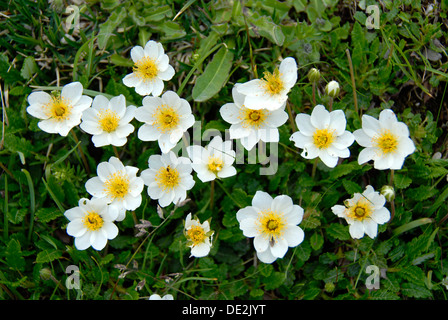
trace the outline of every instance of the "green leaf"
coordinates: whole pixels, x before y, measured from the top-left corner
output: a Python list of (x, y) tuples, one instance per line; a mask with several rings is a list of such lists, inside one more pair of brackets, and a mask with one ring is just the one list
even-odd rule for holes
[(311, 248), (312, 246), (313, 250), (319, 250), (322, 246), (324, 242), (324, 239), (320, 233), (316, 232), (311, 236), (310, 240)]
[(343, 225), (338, 223), (334, 223), (327, 226), (329, 227), (325, 229), (327, 234), (335, 239), (343, 241), (350, 239), (350, 235), (348, 230), (348, 226)]
[(51, 208), (41, 208), (37, 210), (35, 215), (38, 220), (43, 223), (46, 223), (55, 219), (56, 219), (64, 214), (57, 208), (53, 207)]
[(348, 194), (354, 195), (352, 194), (356, 193), (362, 193), (362, 187), (357, 183), (350, 180), (344, 179), (343, 178), (342, 183), (343, 185)]
[(204, 73), (197, 78), (195, 85), (193, 88), (192, 95), (193, 99), (198, 102), (202, 102), (207, 100), (211, 98), (221, 90), (224, 85), (226, 81), (233, 63), (234, 54), (225, 47), (223, 47), (215, 54), (211, 62), (207, 66), (204, 71)]
[(106, 46), (110, 37), (112, 36), (115, 30), (123, 21), (127, 14), (125, 8), (122, 7), (113, 11), (113, 12), (106, 21), (100, 26), (99, 30), (98, 39), (97, 37), (98, 47), (103, 50)]
[(262, 16), (258, 18), (251, 18), (249, 21), (257, 28), (256, 31), (262, 36), (266, 38), (273, 43), (279, 46), (283, 45), (285, 39), (285, 35), (283, 34), (282, 30), (278, 25), (273, 22), (271, 17), (266, 16)]
[(415, 220), (399, 227), (394, 230), (393, 233), (396, 235), (398, 235), (402, 233), (410, 230), (417, 227), (430, 223), (434, 222), (434, 220), (430, 218), (422, 218)]
[(408, 175), (400, 174), (395, 174), (394, 179), (394, 184), (397, 189), (402, 189), (406, 188), (412, 183), (412, 179), (407, 176)]
[(29, 56), (25, 58), (22, 68), (20, 72), (22, 77), (25, 79), (30, 79), (38, 70), (34, 57)]
[(23, 258), (20, 243), (19, 241), (15, 239), (11, 239), (8, 244), (5, 252), (6, 262), (7, 263), (9, 267), (19, 270), (19, 271), (23, 271), (25, 267), (25, 259)]
[(35, 263), (47, 263), (60, 258), (61, 256), (62, 258), (62, 251), (60, 250), (45, 250), (38, 253), (36, 259)]

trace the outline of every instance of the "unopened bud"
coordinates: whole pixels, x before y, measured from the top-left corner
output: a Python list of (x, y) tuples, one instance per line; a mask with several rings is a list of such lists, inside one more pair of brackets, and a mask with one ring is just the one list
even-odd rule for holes
[(315, 82), (316, 84), (319, 80), (321, 75), (319, 70), (315, 68), (311, 68), (309, 71), (307, 76), (310, 82)]
[(39, 272), (39, 274), (41, 278), (41, 279), (46, 280), (50, 280), (52, 276), (52, 273), (50, 269), (46, 268), (42, 268)]
[(340, 87), (337, 81), (332, 80), (326, 85), (325, 89), (325, 93), (329, 96), (333, 98), (337, 97), (340, 91)]
[(395, 192), (393, 187), (388, 185), (386, 185), (381, 188), (380, 192), (386, 199), (386, 200), (390, 202), (394, 200), (395, 196)]

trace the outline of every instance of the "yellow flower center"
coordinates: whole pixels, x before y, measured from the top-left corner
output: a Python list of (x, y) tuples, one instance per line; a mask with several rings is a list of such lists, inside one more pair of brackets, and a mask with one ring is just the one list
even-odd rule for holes
[(380, 136), (373, 139), (375, 144), (380, 148), (383, 153), (391, 153), (396, 151), (398, 146), (398, 141), (397, 137), (388, 130), (384, 130), (382, 134)]
[(216, 174), (223, 169), (223, 161), (221, 158), (215, 157), (211, 157), (213, 158), (209, 158), (208, 166), (209, 170)]
[(347, 215), (353, 219), (361, 221), (370, 217), (373, 211), (373, 208), (369, 200), (368, 200), (364, 198), (360, 198), (357, 203), (348, 208), (348, 213)]
[(158, 69), (155, 60), (151, 59), (147, 57), (143, 57), (143, 58), (136, 62), (134, 68), (133, 66), (133, 70), (137, 77), (138, 77), (144, 80), (150, 80), (154, 79), (157, 75), (158, 73)]
[(334, 137), (333, 132), (327, 129), (317, 129), (314, 134), (313, 137), (313, 142), (316, 147), (320, 149), (325, 149), (329, 147), (334, 140)]
[(207, 237), (205, 232), (203, 228), (200, 226), (193, 226), (186, 231), (187, 235), (187, 238), (193, 242), (193, 245), (197, 245), (204, 242), (204, 241)]
[(103, 131), (105, 131), (109, 133), (115, 131), (118, 126), (120, 120), (118, 116), (115, 112), (108, 110), (100, 110), (99, 121), (100, 126)]
[(95, 231), (99, 229), (103, 226), (104, 222), (104, 221), (100, 215), (98, 213), (94, 212), (88, 212), (88, 215), (85, 216), (82, 221), (83, 221), (85, 227), (90, 231)]
[(261, 213), (259, 219), (258, 217), (258, 222), (259, 232), (269, 239), (271, 241), (271, 245), (277, 239), (282, 236), (284, 231), (285, 225), (283, 218), (283, 214), (271, 211), (266, 211)]
[(279, 94), (284, 88), (284, 84), (280, 77), (280, 73), (278, 69), (275, 69), (273, 73), (265, 72), (263, 82), (265, 90), (272, 96), (273, 95)]
[(168, 106), (163, 105), (158, 107), (157, 108), (154, 115), (156, 127), (163, 133), (165, 133), (172, 130), (178, 126), (179, 122), (179, 117), (178, 113), (173, 110), (174, 109)]
[(128, 178), (124, 176), (121, 172), (117, 172), (119, 173), (113, 173), (109, 179), (105, 182), (105, 188), (107, 193), (115, 199), (116, 198), (122, 199), (128, 192), (129, 190), (129, 182)]
[(169, 166), (160, 168), (156, 175), (156, 181), (159, 187), (163, 189), (164, 191), (167, 189), (172, 189), (177, 186), (180, 182), (180, 179), (179, 174), (177, 170), (172, 168), (168, 165)]
[(67, 119), (70, 114), (71, 106), (66, 100), (59, 96), (60, 97), (52, 97), (52, 98), (51, 102), (46, 105), (48, 112), (49, 117), (50, 117), (59, 121)]
[(264, 123), (266, 119), (270, 112), (264, 109), (256, 110), (246, 108), (242, 108), (242, 113), (239, 118), (243, 121), (242, 126), (246, 128), (249, 127), (257, 128), (257, 129)]

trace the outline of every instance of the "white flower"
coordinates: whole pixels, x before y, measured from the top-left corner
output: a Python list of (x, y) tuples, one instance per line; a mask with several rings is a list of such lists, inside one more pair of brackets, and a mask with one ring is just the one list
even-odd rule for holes
[(138, 168), (131, 166), (124, 166), (122, 162), (116, 157), (111, 157), (108, 162), (102, 162), (98, 165), (97, 170), (98, 176), (88, 180), (85, 185), (87, 192), (96, 198), (104, 199), (113, 206), (116, 206), (119, 210), (119, 217), (115, 220), (119, 221), (123, 220), (125, 217), (126, 210), (135, 210), (140, 206), (142, 199), (141, 193), (144, 186), (142, 177), (137, 177)]
[(236, 153), (232, 148), (232, 141), (227, 141), (223, 142), (221, 136), (216, 136), (211, 141), (206, 148), (196, 145), (187, 147), (187, 151), (189, 156), (192, 161), (192, 167), (197, 173), (199, 179), (203, 182), (211, 181), (217, 178), (224, 178), (236, 175), (236, 170), (232, 165), (235, 160)]
[(123, 146), (127, 141), (127, 136), (134, 131), (134, 126), (129, 123), (134, 117), (136, 107), (132, 106), (126, 107), (126, 101), (124, 95), (121, 95), (111, 98), (110, 102), (106, 97), (99, 95), (94, 98), (91, 109), (89, 108), (83, 112), (80, 128), (86, 132), (92, 135), (92, 141), (96, 147), (100, 147), (108, 145)]
[(190, 158), (182, 157), (177, 157), (171, 150), (169, 153), (158, 155), (151, 155), (148, 160), (149, 168), (144, 170), (141, 174), (144, 184), (148, 186), (147, 192), (151, 199), (158, 200), (158, 202), (161, 207), (165, 207), (172, 203), (176, 204), (186, 199), (186, 191), (191, 189), (194, 186), (195, 182), (191, 174), (192, 170)]
[(57, 133), (63, 136), (67, 136), (68, 132), (74, 127), (80, 124), (83, 111), (90, 107), (93, 98), (83, 95), (83, 85), (79, 82), (74, 82), (64, 86), (62, 89), (60, 94), (54, 96), (42, 91), (34, 92), (29, 95), (27, 100), (30, 105), (27, 108), (27, 112), (34, 117), (43, 120), (38, 122), (39, 129), (49, 133)]
[(393, 111), (389, 109), (384, 109), (380, 114), (378, 120), (371, 116), (367, 115), (362, 115), (362, 129), (356, 130), (353, 134), (358, 144), (365, 148), (360, 153), (358, 159), (359, 165), (372, 160), (374, 161), (374, 168), (380, 170), (390, 169), (394, 170), (398, 170), (402, 168), (405, 158), (415, 151), (415, 146), (409, 135), (409, 131), (407, 125), (402, 122), (398, 122), (396, 116)]
[(214, 232), (210, 230), (209, 221), (206, 221), (201, 224), (199, 220), (191, 218), (191, 213), (189, 213), (186, 218), (185, 225), (185, 235), (187, 239), (187, 244), (191, 249), (191, 256), (198, 257), (203, 257), (208, 255), (212, 244), (211, 242), (212, 236)]
[(339, 94), (340, 90), (340, 88), (339, 83), (333, 80), (326, 85), (325, 89), (325, 93), (329, 96), (333, 98), (334, 98)]
[(164, 81), (168, 81), (174, 76), (175, 72), (173, 68), (169, 63), (169, 57), (164, 53), (164, 49), (161, 43), (150, 40), (146, 44), (144, 48), (140, 46), (135, 46), (131, 51), (131, 57), (134, 63), (133, 73), (126, 75), (123, 79), (124, 84), (129, 87), (134, 87), (137, 93), (143, 96), (152, 94), (154, 96), (158, 96), (162, 93), (164, 86)]
[(104, 199), (93, 198), (90, 200), (83, 198), (79, 200), (79, 206), (67, 210), (64, 214), (70, 221), (67, 226), (67, 233), (75, 238), (74, 245), (79, 250), (84, 250), (91, 246), (96, 250), (102, 250), (105, 246), (108, 240), (114, 239), (118, 234), (118, 229), (113, 222), (118, 217), (118, 209), (114, 207), (109, 206)]
[(273, 73), (265, 72), (264, 75), (264, 79), (254, 79), (242, 84), (237, 87), (239, 92), (245, 96), (244, 103), (245, 107), (251, 109), (262, 109), (275, 110), (282, 107), (286, 103), (290, 89), (294, 86), (297, 80), (297, 65), (295, 59), (291, 57), (286, 57), (280, 64), (279, 69), (275, 69)]
[(149, 300), (174, 300), (174, 297), (170, 294), (164, 295), (162, 298), (160, 295), (156, 294), (152, 294), (149, 298)]
[(143, 99), (143, 106), (138, 108), (135, 113), (135, 119), (145, 123), (138, 129), (138, 138), (143, 141), (153, 141), (157, 140), (163, 154), (169, 152), (177, 143), (182, 137), (183, 133), (189, 128), (193, 126), (195, 120), (189, 103), (184, 99), (180, 98), (174, 91), (167, 91), (160, 97), (154, 97), (148, 96)]
[(312, 159), (319, 157), (327, 166), (332, 168), (336, 166), (339, 158), (347, 158), (351, 155), (348, 147), (354, 142), (354, 138), (352, 134), (345, 130), (346, 126), (346, 120), (344, 112), (340, 110), (329, 112), (321, 105), (317, 105), (312, 111), (311, 116), (303, 113), (296, 116), (296, 123), (299, 131), (292, 134), (290, 140), (294, 142), (296, 147), (303, 149), (302, 156), (307, 159)]
[(257, 191), (252, 201), (252, 206), (248, 206), (242, 209), (237, 212), (237, 219), (240, 224), (240, 228), (246, 237), (254, 237), (254, 246), (257, 252), (258, 258), (265, 263), (272, 263), (278, 258), (282, 258), (286, 253), (289, 247), (294, 247), (300, 244), (304, 238), (304, 231), (297, 225), (302, 221), (304, 210), (299, 206), (293, 204), (292, 200), (289, 196), (283, 195), (278, 196), (273, 199), (267, 192)]
[(383, 224), (389, 221), (390, 217), (390, 213), (388, 209), (384, 207), (386, 201), (385, 197), (378, 192), (374, 190), (372, 186), (368, 185), (363, 193), (355, 193), (353, 198), (344, 201), (345, 206), (340, 205), (336, 205), (331, 208), (334, 214), (341, 218), (345, 218), (345, 219), (349, 225), (349, 231), (352, 238), (356, 239), (360, 239), (366, 234), (372, 239), (376, 237), (378, 229), (378, 224)]
[(229, 131), (231, 139), (240, 139), (241, 143), (245, 149), (250, 150), (260, 141), (269, 142), (279, 142), (279, 134), (278, 127), (284, 124), (288, 120), (288, 115), (285, 111), (285, 104), (277, 110), (273, 110), (261, 109), (257, 110), (246, 108), (244, 104), (244, 95), (238, 92), (238, 84), (233, 88), (232, 93), (234, 103), (227, 103), (220, 108), (220, 114), (225, 121), (231, 124)]

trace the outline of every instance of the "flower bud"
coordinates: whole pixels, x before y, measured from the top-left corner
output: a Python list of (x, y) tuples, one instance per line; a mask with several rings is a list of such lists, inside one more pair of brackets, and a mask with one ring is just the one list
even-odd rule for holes
[(46, 268), (42, 268), (39, 272), (39, 274), (41, 278), (41, 279), (46, 280), (50, 280), (52, 276), (52, 273), (50, 269)]
[(391, 202), (395, 197), (395, 192), (393, 187), (388, 185), (386, 185), (381, 188), (380, 193), (385, 197), (387, 201)]
[(311, 68), (309, 71), (307, 76), (310, 82), (315, 82), (316, 84), (319, 80), (321, 75), (319, 70), (315, 68)]
[(337, 81), (332, 80), (326, 85), (325, 89), (325, 93), (329, 96), (333, 98), (334, 98), (338, 95), (340, 91), (340, 87)]

